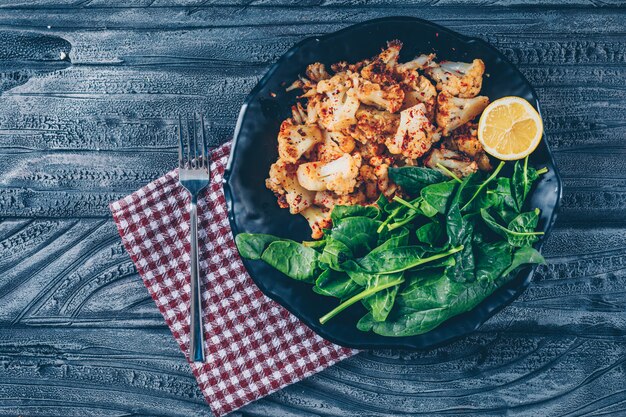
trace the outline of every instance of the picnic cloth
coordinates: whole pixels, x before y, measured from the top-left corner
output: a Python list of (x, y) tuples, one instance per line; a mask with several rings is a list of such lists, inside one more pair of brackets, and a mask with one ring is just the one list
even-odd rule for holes
[[(246, 271), (237, 251), (229, 223), (222, 185), (223, 174), (230, 152), (230, 142), (212, 151), (211, 182), (198, 202), (198, 221), (199, 259), (202, 294), (206, 363), (189, 362), (202, 392), (215, 416), (222, 416), (251, 402), (320, 371), (354, 354), (358, 351), (333, 344), (320, 337), (280, 305), (268, 298), (260, 291)], [(138, 272), (184, 354), (189, 361), (190, 322), (189, 215), (188, 211), (189, 195), (178, 183), (177, 169), (160, 178), (122, 199), (109, 205), (124, 245), (136, 267)]]

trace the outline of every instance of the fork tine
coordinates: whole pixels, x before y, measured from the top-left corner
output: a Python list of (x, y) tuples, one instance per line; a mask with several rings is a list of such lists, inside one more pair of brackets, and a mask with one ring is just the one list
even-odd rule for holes
[(202, 139), (202, 156), (204, 163), (204, 168), (209, 169), (209, 164), (210, 164), (209, 160), (208, 151), (205, 133), (204, 120), (204, 115), (200, 114), (201, 127)]
[(197, 127), (196, 112), (192, 113), (192, 121), (194, 137), (194, 167), (199, 169), (201, 162), (198, 158), (199, 157), (198, 150), (198, 148), (199, 143), (198, 136)]
[(179, 168), (183, 168), (183, 156), (184, 148), (183, 137), (182, 124), (182, 120), (180, 114), (178, 116), (178, 127), (179, 141), (178, 156)]
[(191, 151), (193, 144), (193, 138), (191, 134), (191, 127), (189, 123), (189, 118), (187, 114), (185, 118), (186, 119), (187, 129), (187, 146), (188, 144), (187, 153), (187, 159), (186, 164), (188, 168), (192, 168), (192, 156)]

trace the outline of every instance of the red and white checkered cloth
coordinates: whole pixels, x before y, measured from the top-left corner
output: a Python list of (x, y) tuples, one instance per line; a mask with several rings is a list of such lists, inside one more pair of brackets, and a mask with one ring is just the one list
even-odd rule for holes
[[(206, 356), (206, 363), (190, 362), (191, 368), (206, 399), (215, 415), (220, 416), (324, 369), (358, 352), (335, 345), (321, 338), (285, 309), (261, 293), (246, 271), (238, 254), (230, 228), (222, 185), (223, 174), (230, 150), (230, 143), (217, 148), (212, 154), (211, 182), (198, 205), (199, 227), (199, 258), (201, 274)], [(176, 169), (132, 194), (109, 205), (123, 242), (147, 288), (188, 361), (190, 292), (189, 259), (189, 233), (188, 194), (178, 183), (178, 175)]]

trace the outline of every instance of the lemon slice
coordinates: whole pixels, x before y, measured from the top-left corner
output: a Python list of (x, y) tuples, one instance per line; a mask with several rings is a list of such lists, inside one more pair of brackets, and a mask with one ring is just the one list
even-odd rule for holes
[(525, 157), (533, 152), (541, 140), (543, 132), (543, 125), (541, 117), (529, 102), (522, 98), (513, 96), (509, 96), (497, 100), (488, 105), (480, 117), (478, 128), (478, 138), (487, 153), (502, 160), (517, 160)]

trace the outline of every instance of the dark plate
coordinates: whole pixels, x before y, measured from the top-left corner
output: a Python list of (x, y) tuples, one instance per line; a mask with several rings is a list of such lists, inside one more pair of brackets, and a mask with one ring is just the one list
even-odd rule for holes
[[(298, 241), (310, 239), (310, 231), (304, 219), (278, 207), (274, 195), (263, 185), (270, 166), (277, 158), (277, 134), (281, 121), (290, 115), (290, 108), (296, 100), (296, 92), (287, 93), (284, 88), (303, 73), (308, 64), (318, 61), (327, 65), (342, 60), (354, 62), (376, 55), (388, 40), (400, 39), (404, 44), (400, 60), (408, 60), (421, 53), (436, 52), (438, 59), (465, 61), (480, 57), (485, 63), (488, 76), (484, 78), (482, 93), (492, 100), (511, 95), (524, 97), (539, 110), (536, 93), (521, 73), (499, 51), (480, 39), (469, 38), (427, 21), (405, 17), (393, 17), (364, 22), (328, 35), (306, 39), (292, 48), (278, 60), (253, 90), (242, 107), (235, 133), (231, 157), (226, 170), (224, 187), (233, 232), (269, 233)], [(337, 300), (314, 293), (310, 285), (290, 279), (261, 261), (243, 260), (247, 270), (262, 291), (285, 307), (324, 338), (341, 345), (360, 349), (383, 348), (423, 349), (439, 345), (474, 331), (490, 317), (521, 294), (531, 281), (534, 269), (527, 268), (471, 311), (448, 320), (439, 327), (423, 335), (395, 338), (357, 331), (356, 322), (366, 312), (360, 304), (353, 306), (325, 325), (320, 325), (317, 319), (337, 305)], [(531, 165), (538, 167), (548, 166), (549, 172), (542, 176), (530, 199), (530, 205), (542, 210), (539, 228), (547, 234), (554, 223), (561, 194), (561, 182), (545, 137), (531, 157)]]

